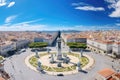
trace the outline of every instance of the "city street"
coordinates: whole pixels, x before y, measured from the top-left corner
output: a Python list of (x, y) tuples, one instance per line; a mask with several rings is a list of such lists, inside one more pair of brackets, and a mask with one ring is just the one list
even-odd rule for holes
[[(103, 55), (90, 52), (84, 52), (84, 54), (87, 54), (91, 56), (95, 59), (95, 63), (93, 67), (91, 69), (87, 70), (87, 73), (83, 73), (81, 72), (77, 74), (69, 75), (61, 77), (57, 76), (52, 76), (44, 74), (38, 73), (28, 68), (25, 63), (24, 60), (28, 55), (32, 54), (31, 50), (29, 49), (27, 49), (26, 52), (22, 52), (24, 53), (14, 55), (8, 58), (7, 57), (5, 63), (4, 61), (5, 66), (5, 70), (10, 74), (12, 80), (77, 80), (75, 79), (84, 80), (93, 80), (95, 75), (96, 74), (98, 70), (100, 70), (104, 68), (112, 68), (112, 63), (113, 65), (112, 59), (108, 57)], [(50, 49), (55, 50), (55, 47), (49, 47)]]

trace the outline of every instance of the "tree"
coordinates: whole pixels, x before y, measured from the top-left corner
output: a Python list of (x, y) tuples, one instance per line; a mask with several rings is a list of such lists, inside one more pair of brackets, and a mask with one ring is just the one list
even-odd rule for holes
[(28, 47), (33, 48), (42, 48), (47, 46), (49, 44), (45, 42), (34, 42), (28, 45), (30, 46)]
[(88, 46), (84, 43), (72, 42), (71, 42), (67, 43), (67, 45), (71, 48), (82, 48), (84, 49)]

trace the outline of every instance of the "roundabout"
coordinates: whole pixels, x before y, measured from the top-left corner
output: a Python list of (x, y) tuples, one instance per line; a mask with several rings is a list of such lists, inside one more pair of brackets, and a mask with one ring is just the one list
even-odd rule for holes
[[(64, 75), (75, 74), (81, 71), (78, 70), (78, 63), (80, 60), (80, 64), (81, 70), (86, 70), (90, 68), (94, 63), (94, 59), (87, 55), (82, 55), (84, 56), (80, 57), (80, 53), (76, 52), (69, 53), (65, 52), (62, 53), (66, 53), (69, 58), (70, 58), (70, 62), (68, 64), (64, 63), (63, 62), (62, 60), (60, 61), (54, 58), (55, 63), (50, 63), (50, 58), (52, 53), (53, 54), (55, 58), (56, 53), (54, 52), (56, 51), (52, 51), (51, 53), (44, 52), (40, 52), (38, 53), (39, 57), (38, 59), (36, 56), (36, 54), (32, 54), (26, 57), (25, 62), (28, 67), (33, 70), (37, 72), (40, 72), (41, 73), (44, 71), (45, 74), (54, 75), (62, 74)], [(38, 64), (39, 60), (41, 62), (41, 66), (42, 72), (41, 72), (38, 68)], [(58, 63), (60, 62), (62, 66), (60, 67), (58, 67)]]

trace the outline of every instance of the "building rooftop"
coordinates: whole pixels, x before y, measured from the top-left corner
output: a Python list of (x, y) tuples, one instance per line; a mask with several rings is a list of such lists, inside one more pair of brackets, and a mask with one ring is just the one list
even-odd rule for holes
[(6, 80), (4, 78), (0, 77), (0, 80)]
[(115, 74), (115, 71), (111, 70), (113, 69), (106, 68), (104, 69), (99, 71), (98, 73), (105, 78), (108, 78), (114, 74)]

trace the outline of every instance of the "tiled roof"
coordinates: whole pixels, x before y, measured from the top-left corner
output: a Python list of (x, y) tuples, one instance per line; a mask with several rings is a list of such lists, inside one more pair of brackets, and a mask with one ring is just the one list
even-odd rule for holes
[(6, 80), (4, 78), (0, 77), (0, 80)]
[(120, 80), (120, 73), (117, 73), (115, 74), (108, 79), (106, 80)]
[(118, 73), (113, 76), (115, 76), (120, 79), (120, 73)]
[(114, 74), (116, 73), (111, 69), (107, 68), (104, 69), (99, 71), (98, 73), (102, 76), (106, 78), (107, 78), (113, 75)]
[(115, 42), (115, 44), (120, 45), (120, 41), (116, 41), (118, 42)]

